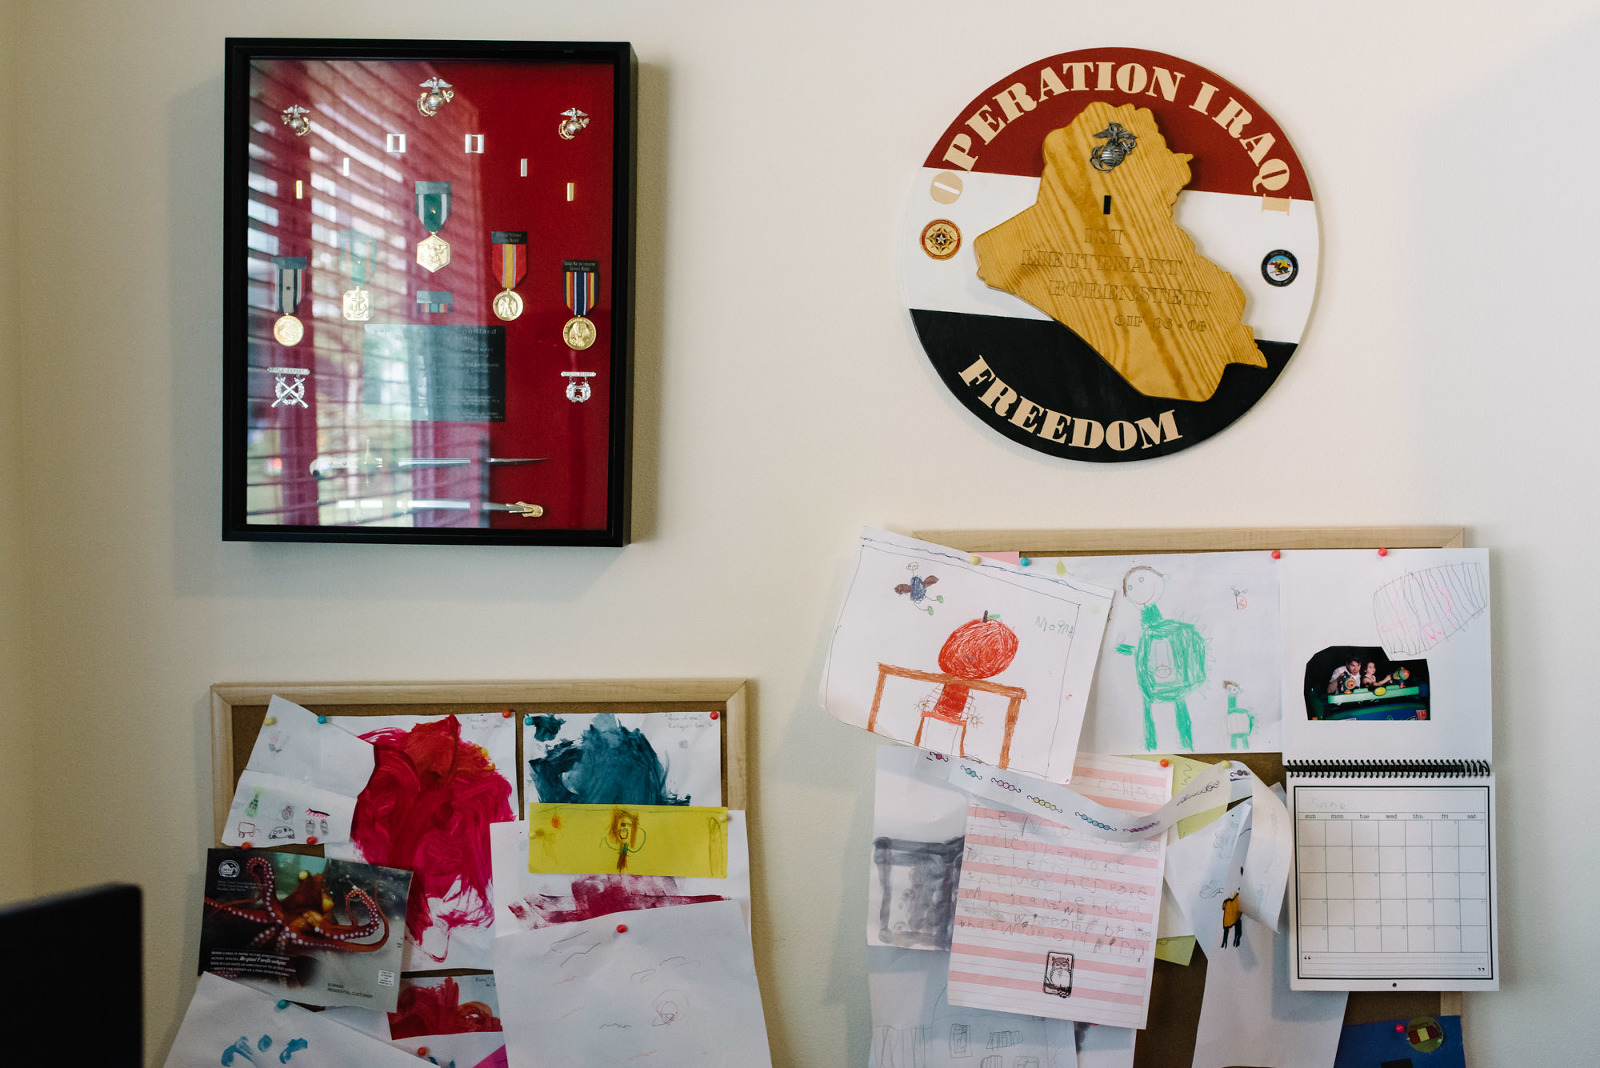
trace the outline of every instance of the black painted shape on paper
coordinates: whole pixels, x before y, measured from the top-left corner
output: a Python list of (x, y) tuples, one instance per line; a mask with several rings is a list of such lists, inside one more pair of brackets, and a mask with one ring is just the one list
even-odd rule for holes
[(506, 334), (503, 326), (456, 326), (397, 324), (374, 324), (363, 328), (363, 401), (368, 419), (481, 423), (506, 421)]
[(547, 714), (532, 716), (532, 724), (535, 729), (535, 740), (539, 742), (546, 742), (555, 738), (564, 722), (563, 717)]
[[(1048, 454), (1092, 462), (1123, 462), (1163, 456), (1190, 447), (1226, 428), (1254, 405), (1278, 378), (1297, 346), (1291, 343), (1258, 340), (1256, 345), (1269, 364), (1266, 368), (1227, 364), (1215, 393), (1209, 401), (1195, 402), (1147, 396), (1137, 391), (1085, 341), (1059, 322), (915, 309), (910, 312), (925, 352), (949, 390), (988, 426), (1012, 440)], [(1103, 428), (1117, 421), (1159, 420), (1169, 410), (1181, 437), (1146, 446), (1144, 439), (1122, 452), (1105, 443), (1096, 448), (1071, 446), (1071, 428), (1066, 441), (1050, 441), (1009, 421), (1017, 408), (1009, 406), (1003, 416), (980, 401), (992, 380), (970, 386), (960, 375), (981, 357), (997, 378), (1029, 401), (1066, 416), (1094, 420)]]
[(532, 782), (539, 801), (549, 803), (651, 805), (690, 805), (690, 796), (679, 796), (666, 789), (667, 766), (641, 731), (620, 725), (612, 714), (599, 714), (578, 740), (562, 741), (550, 747), (542, 756), (528, 760)]
[(879, 938), (884, 944), (909, 948), (949, 950), (952, 939), (964, 835), (940, 843), (882, 837), (874, 841), (874, 861), (880, 881), (881, 894)]

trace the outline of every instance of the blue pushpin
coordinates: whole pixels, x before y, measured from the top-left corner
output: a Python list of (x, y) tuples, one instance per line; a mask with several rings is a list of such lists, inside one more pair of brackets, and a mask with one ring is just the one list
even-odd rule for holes
[(290, 1002), (286, 999), (281, 999), (276, 1004), (276, 1009), (281, 1010), (286, 1009)]
[(317, 722), (320, 724), (325, 724), (329, 721), (325, 715), (317, 715)]
[(1031, 562), (1030, 558), (1024, 556), (1019, 558), (1019, 565), (1025, 567), (1030, 566)]
[(532, 726), (534, 721), (533, 715), (526, 715), (523, 720), (523, 726)]

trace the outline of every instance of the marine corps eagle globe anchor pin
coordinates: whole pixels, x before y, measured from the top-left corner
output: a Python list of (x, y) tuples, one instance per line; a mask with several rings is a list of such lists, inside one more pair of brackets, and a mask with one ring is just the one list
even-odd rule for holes
[(419, 84), (425, 91), (417, 98), (417, 108), (422, 115), (430, 118), (436, 115), (440, 108), (451, 101), (454, 95), (451, 84), (436, 76)]

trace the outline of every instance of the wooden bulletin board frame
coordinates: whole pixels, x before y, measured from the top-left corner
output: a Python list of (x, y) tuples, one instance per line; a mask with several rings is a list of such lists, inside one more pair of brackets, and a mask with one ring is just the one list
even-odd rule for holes
[[(915, 538), (967, 552), (1018, 552), (1029, 558), (1308, 549), (1459, 548), (1467, 546), (1466, 528), (1458, 526), (1405, 526), (1353, 528), (1208, 528), (1072, 530), (931, 530), (914, 532)], [(1203, 945), (1187, 967), (1157, 960), (1152, 986), (1149, 1026), (1138, 1033), (1134, 1068), (1161, 1068), (1192, 1064), (1206, 971)], [(1359, 1024), (1426, 1015), (1462, 1015), (1462, 992), (1397, 991), (1393, 992), (1351, 992), (1346, 1011), (1345, 1024)], [(1195, 753), (1194, 758), (1210, 762), (1226, 759), (1241, 760), (1269, 785), (1284, 781), (1281, 753)]]
[[(248, 758), (274, 693), (319, 714), (348, 716), (433, 715), (512, 711), (518, 718), (529, 713), (653, 713), (718, 710), (721, 716), (723, 806), (731, 809), (748, 810), (746, 727), (752, 699), (752, 684), (741, 679), (638, 679), (477, 682), (363, 683), (224, 683), (211, 686), (214, 840), (219, 843), (238, 778)], [(522, 730), (517, 730), (517, 797), (522, 798)]]

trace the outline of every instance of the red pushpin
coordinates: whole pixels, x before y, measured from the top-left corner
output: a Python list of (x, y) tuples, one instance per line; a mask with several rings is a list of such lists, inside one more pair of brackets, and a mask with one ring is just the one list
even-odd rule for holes
[(1159, 762), (1161, 767), (1165, 768), (1170, 766), (1170, 761), (1166, 758), (1162, 758)]
[(311, 835), (313, 836), (307, 836), (306, 841), (306, 845), (315, 845), (319, 842), (317, 836)]
[(1281, 551), (1277, 549), (1271, 550), (1271, 557), (1274, 559), (1281, 559)]
[(511, 718), (514, 714), (512, 709), (507, 708), (503, 710), (502, 715), (503, 718)]
[(720, 713), (716, 711), (711, 711), (709, 714), (711, 720), (715, 721), (715, 720), (719, 719)]
[(419, 1047), (416, 1054), (420, 1057), (426, 1057), (429, 1051), (427, 1047)]
[(1388, 548), (1381, 547), (1377, 550), (1379, 557), (1386, 557), (1388, 554)]
[(1405, 1034), (1405, 1024), (1396, 1024), (1394, 1029), (1397, 1034)]
[(628, 929), (626, 924), (619, 923), (616, 927), (617, 933), (626, 933)]
[(244, 849), (248, 849), (253, 848), (253, 842), (246, 840), (241, 843), (239, 848)]

